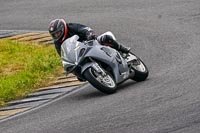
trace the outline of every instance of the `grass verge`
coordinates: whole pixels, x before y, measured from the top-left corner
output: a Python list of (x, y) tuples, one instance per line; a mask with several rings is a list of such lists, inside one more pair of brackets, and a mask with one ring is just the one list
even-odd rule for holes
[(38, 88), (43, 86), (40, 85), (46, 86), (49, 82), (49, 77), (54, 77), (60, 73), (57, 72), (61, 72), (62, 67), (60, 59), (55, 50), (54, 46), (50, 45), (51, 46), (41, 45), (35, 45), (27, 43), (23, 43), (6, 39), (0, 39), (0, 106), (6, 105), (5, 104), (5, 103), (12, 100), (21, 98), (26, 96)]

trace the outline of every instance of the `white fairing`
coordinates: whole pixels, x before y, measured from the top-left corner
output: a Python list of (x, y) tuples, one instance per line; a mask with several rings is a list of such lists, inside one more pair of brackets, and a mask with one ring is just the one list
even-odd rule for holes
[(71, 66), (71, 65), (75, 65), (78, 59), (78, 57), (77, 53), (75, 49), (76, 48), (78, 47), (78, 43), (80, 42), (76, 41), (80, 38), (76, 35), (72, 37), (66, 40), (65, 40), (61, 46), (61, 53), (62, 63), (64, 67)]

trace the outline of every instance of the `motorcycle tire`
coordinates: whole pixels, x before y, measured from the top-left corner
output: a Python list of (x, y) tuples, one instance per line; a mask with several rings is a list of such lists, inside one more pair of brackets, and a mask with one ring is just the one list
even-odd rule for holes
[(142, 60), (137, 57), (137, 61), (139, 65), (134, 65), (130, 68), (134, 70), (135, 74), (133, 78), (130, 78), (133, 80), (137, 82), (140, 82), (146, 80), (149, 74), (149, 71), (147, 67), (143, 62)]
[[(116, 92), (117, 85), (115, 81), (111, 75), (107, 72), (105, 70), (107, 78), (108, 79), (104, 79), (102, 80), (106, 80), (108, 81), (104, 81), (104, 82), (97, 79), (99, 78), (97, 72), (94, 71), (96, 70), (92, 68), (88, 68), (86, 71), (85, 69), (84, 76), (90, 84), (100, 91), (106, 94), (111, 94)], [(110, 85), (105, 85), (108, 84)], [(106, 82), (108, 83), (105, 83)]]

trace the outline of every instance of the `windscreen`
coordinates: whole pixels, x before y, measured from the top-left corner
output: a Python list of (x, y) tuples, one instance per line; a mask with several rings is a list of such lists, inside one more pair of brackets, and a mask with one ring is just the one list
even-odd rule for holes
[(80, 38), (76, 35), (72, 37), (66, 40), (65, 40), (61, 46), (61, 57), (65, 64), (68, 63), (70, 65), (75, 65), (78, 59), (77, 51), (76, 50), (79, 46), (79, 42), (77, 40)]

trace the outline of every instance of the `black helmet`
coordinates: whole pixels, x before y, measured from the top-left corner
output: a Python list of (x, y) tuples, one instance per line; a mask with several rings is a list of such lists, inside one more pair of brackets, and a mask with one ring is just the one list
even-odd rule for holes
[(61, 19), (54, 19), (56, 20), (52, 20), (50, 23), (49, 28), (49, 32), (51, 35), (54, 41), (58, 41), (63, 42), (65, 39), (67, 35), (68, 30), (65, 20)]

